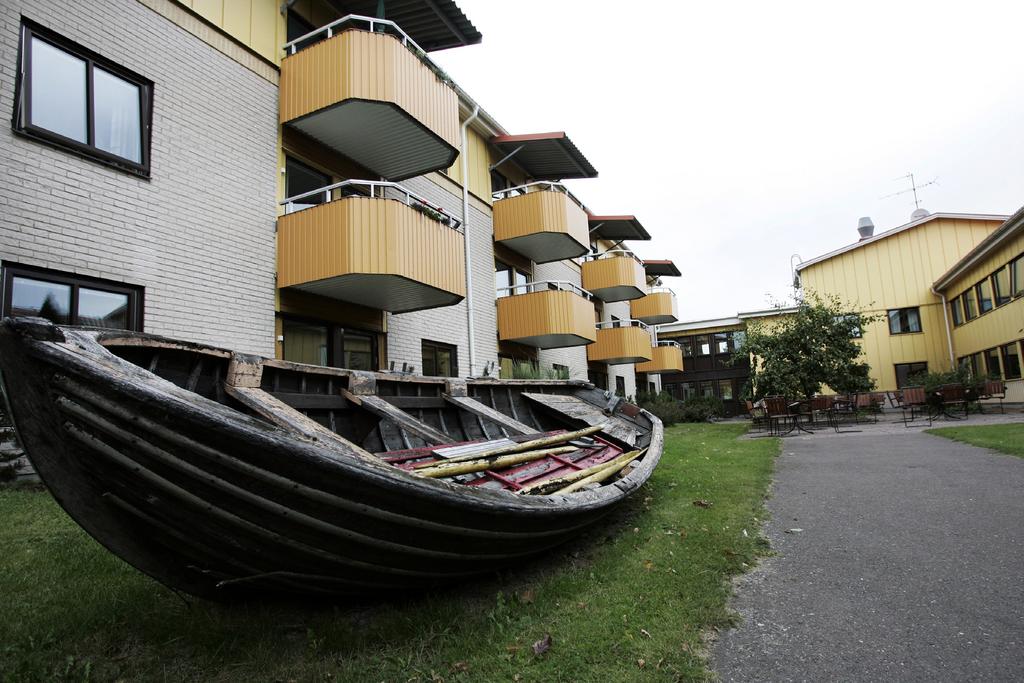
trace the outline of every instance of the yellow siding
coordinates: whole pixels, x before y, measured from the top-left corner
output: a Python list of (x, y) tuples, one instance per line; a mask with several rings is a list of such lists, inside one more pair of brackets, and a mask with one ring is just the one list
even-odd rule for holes
[(284, 123), (349, 99), (361, 99), (395, 103), (454, 147), (459, 147), (458, 97), (452, 88), (438, 79), (435, 74), (393, 36), (357, 30), (349, 30), (285, 58), (281, 65), (280, 122)]
[(682, 351), (678, 346), (672, 345), (665, 345), (652, 348), (652, 358), (650, 361), (639, 363), (635, 366), (635, 372), (640, 373), (683, 372), (684, 370)]
[[(487, 140), (480, 132), (470, 128), (467, 132), (467, 145), (466, 156), (469, 179), (469, 191), (488, 204), (492, 202), (491, 186), (489, 165), (498, 159), (492, 160), (492, 152)], [(446, 174), (461, 186), (463, 182), (462, 175), (462, 162), (460, 156)], [(460, 149), (461, 155), (461, 143), (457, 143)]]
[(567, 234), (584, 246), (589, 243), (588, 221), (585, 212), (564, 193), (549, 190), (529, 193), (497, 201), (493, 206), (494, 240), (500, 241), (543, 232), (554, 232)]
[(594, 306), (591, 301), (567, 291), (544, 291), (499, 298), (497, 302), (499, 340), (503, 341), (548, 335), (574, 335), (593, 341), (598, 336), (594, 324)]
[(596, 342), (587, 346), (587, 353), (588, 361), (607, 361), (611, 359), (628, 358), (644, 360), (651, 360), (653, 351), (650, 334), (644, 329), (638, 327), (598, 328)]
[(466, 283), (463, 255), (463, 235), (395, 200), (360, 198), (346, 198), (280, 217), (278, 221), (278, 287), (287, 287), (353, 273), (399, 275), (465, 297)]
[(272, 63), (279, 64), (283, 53), (281, 48), (286, 41), (286, 23), (285, 16), (281, 14), (279, 0), (179, 0), (181, 4), (187, 7), (207, 21)]
[(630, 314), (633, 319), (641, 319), (672, 315), (678, 321), (678, 307), (675, 295), (670, 292), (654, 292), (630, 301)]
[(891, 390), (896, 388), (894, 363), (927, 362), (930, 370), (946, 370), (950, 365), (945, 323), (940, 299), (930, 292), (931, 284), (999, 225), (1000, 221), (938, 218), (807, 267), (800, 272), (805, 292), (834, 295), (855, 309), (884, 315), (887, 310), (917, 306), (920, 310), (922, 333), (891, 336), (886, 319), (867, 326), (861, 343), (864, 350), (864, 360), (868, 363), (879, 390)]
[[(1019, 297), (953, 329), (953, 343), (956, 357), (964, 356), (1022, 339), (1024, 339), (1024, 297)], [(992, 253), (987, 258), (965, 273), (947, 287), (945, 293), (948, 299), (954, 298), (1024, 252), (1024, 235), (1019, 235)]]
[(633, 286), (642, 290), (646, 290), (646, 282), (643, 268), (637, 260), (630, 257), (616, 256), (585, 261), (582, 266), (582, 286), (589, 291), (599, 290), (612, 287), (627, 286)]

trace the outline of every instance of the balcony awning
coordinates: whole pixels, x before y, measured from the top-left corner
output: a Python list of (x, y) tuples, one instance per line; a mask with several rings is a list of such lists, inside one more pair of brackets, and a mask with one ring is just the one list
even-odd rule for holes
[(616, 241), (627, 240), (648, 240), (652, 238), (639, 221), (632, 215), (589, 215), (590, 237)]
[(652, 277), (672, 276), (676, 277), (681, 276), (681, 273), (672, 260), (646, 260), (643, 262), (646, 275)]
[[(480, 43), (483, 37), (453, 0), (386, 0), (385, 5), (385, 19), (393, 21), (427, 52)], [(343, 16), (349, 14), (376, 17), (379, 0), (328, 0), (330, 4)]]
[(559, 180), (597, 177), (598, 172), (582, 154), (564, 132), (496, 136), (490, 141), (505, 155), (515, 154), (510, 158), (535, 180)]

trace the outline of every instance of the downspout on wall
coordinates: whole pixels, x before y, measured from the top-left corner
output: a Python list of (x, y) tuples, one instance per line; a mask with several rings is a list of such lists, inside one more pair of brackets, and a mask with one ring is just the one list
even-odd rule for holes
[(480, 106), (475, 103), (471, 115), (461, 124), (461, 162), (462, 196), (463, 201), (462, 222), (464, 233), (464, 252), (466, 279), (467, 324), (469, 353), (469, 377), (476, 377), (476, 369), (475, 328), (473, 314), (473, 294), (471, 252), (469, 232), (470, 228), (469, 204), (468, 157), (468, 126), (479, 116)]
[(941, 298), (944, 316), (944, 320), (950, 364), (949, 370), (955, 370), (955, 358), (949, 320), (948, 304), (944, 293), (937, 292), (933, 286), (931, 289), (932, 293), (937, 295)]

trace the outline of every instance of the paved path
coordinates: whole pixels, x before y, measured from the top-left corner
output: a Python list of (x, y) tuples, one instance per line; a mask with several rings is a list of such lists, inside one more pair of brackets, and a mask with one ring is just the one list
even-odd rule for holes
[(732, 606), (744, 617), (740, 628), (722, 633), (714, 651), (714, 666), (723, 681), (1024, 681), (1024, 460), (899, 427), (899, 431), (881, 426), (858, 433), (790, 437), (783, 440), (765, 532), (777, 554), (741, 580)]

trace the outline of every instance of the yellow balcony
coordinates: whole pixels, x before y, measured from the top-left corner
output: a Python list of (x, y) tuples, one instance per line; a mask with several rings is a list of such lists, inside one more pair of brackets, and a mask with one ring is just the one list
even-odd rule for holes
[(587, 253), (589, 243), (587, 214), (577, 200), (560, 183), (536, 183), (496, 193), (493, 208), (494, 240), (504, 245), (537, 263), (545, 263), (577, 257)]
[(652, 359), (651, 337), (646, 325), (636, 320), (604, 322), (598, 324), (596, 342), (587, 347), (587, 361), (603, 362), (611, 365), (644, 362)]
[(636, 299), (646, 295), (646, 281), (642, 262), (629, 251), (621, 250), (612, 250), (589, 257), (582, 265), (582, 286), (604, 302), (613, 302)]
[(661, 341), (651, 349), (652, 357), (650, 361), (639, 363), (635, 366), (635, 372), (640, 373), (655, 374), (673, 372), (683, 372), (683, 359), (681, 347), (674, 341)]
[(632, 318), (640, 320), (649, 325), (667, 324), (678, 321), (678, 306), (676, 296), (670, 289), (660, 288), (651, 291), (641, 298), (630, 301), (630, 314)]
[(391, 22), (376, 22), (376, 29), (390, 32), (361, 31), (368, 19), (351, 16), (320, 29), (317, 37), (332, 36), (299, 50), (300, 40), (284, 46), (289, 54), (282, 60), (280, 79), (280, 123), (296, 129), (349, 158), (376, 175), (391, 180), (399, 180), (450, 167), (457, 157), (460, 135), (457, 93), (419, 48)]
[[(306, 207), (278, 218), (278, 288), (290, 287), (339, 300), (396, 313), (453, 305), (465, 298), (464, 236), (458, 229), (457, 220), (396, 184), (367, 181), (347, 181), (286, 200), (288, 208)], [(356, 188), (369, 190), (373, 196), (351, 195)], [(310, 207), (310, 202), (319, 200), (324, 202)]]
[(595, 309), (589, 293), (570, 283), (543, 281), (499, 290), (497, 302), (498, 326), (499, 339), (544, 349), (578, 346), (592, 343), (598, 337), (594, 325)]

